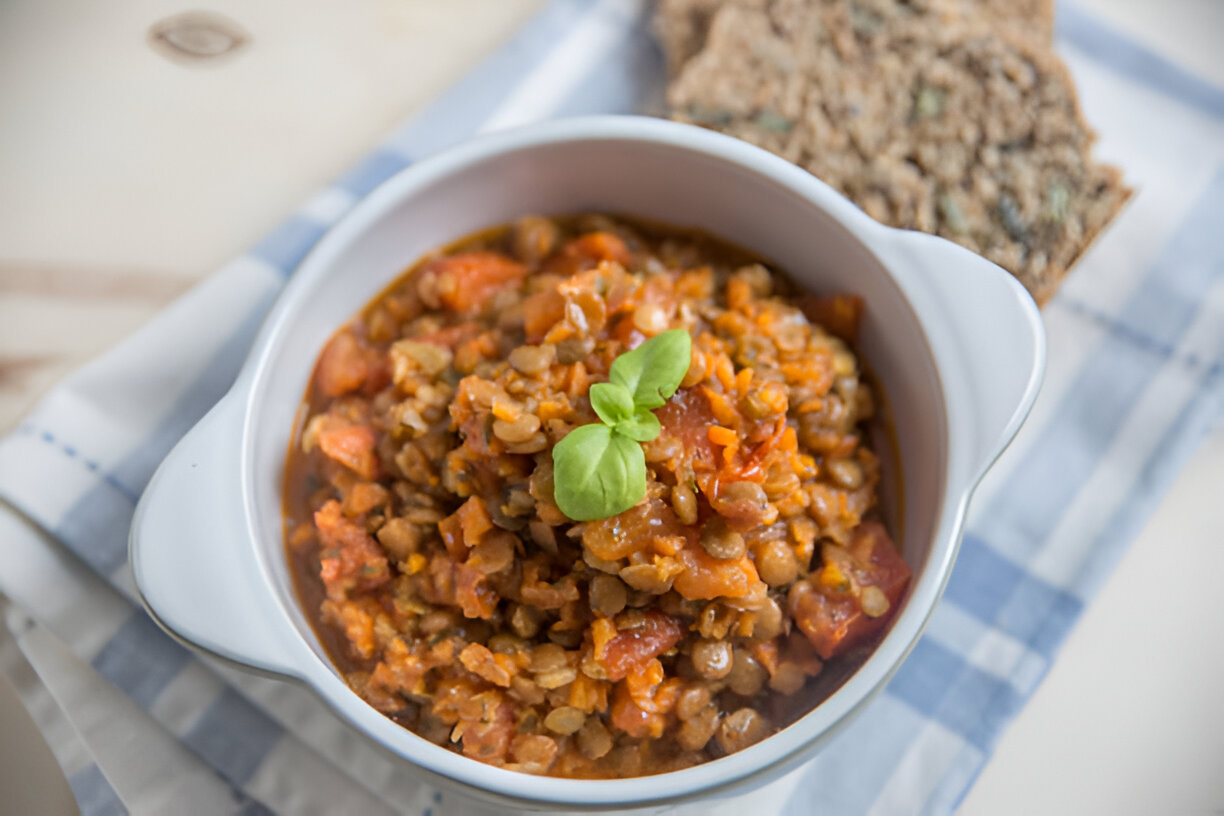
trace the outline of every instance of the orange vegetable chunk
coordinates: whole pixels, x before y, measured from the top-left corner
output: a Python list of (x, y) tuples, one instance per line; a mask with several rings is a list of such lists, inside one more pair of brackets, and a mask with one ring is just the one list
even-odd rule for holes
[(527, 267), (500, 253), (478, 250), (440, 258), (430, 263), (422, 272), (437, 275), (439, 300), (446, 309), (458, 312), (478, 311), (495, 292), (512, 284), (518, 285), (528, 273)]
[(375, 452), (376, 434), (371, 427), (362, 424), (319, 431), (318, 445), (325, 455), (352, 470), (366, 480), (374, 480), (379, 474), (379, 462)]
[[(863, 522), (855, 531), (847, 549), (826, 546), (823, 553), (826, 566), (812, 574), (802, 587), (792, 589), (791, 604), (796, 624), (812, 644), (821, 658), (827, 660), (864, 642), (884, 628), (895, 612), (911, 577), (910, 568), (897, 552), (883, 526), (876, 522)], [(862, 589), (873, 585), (883, 592), (889, 603), (888, 613), (871, 618), (863, 611), (860, 599)]]

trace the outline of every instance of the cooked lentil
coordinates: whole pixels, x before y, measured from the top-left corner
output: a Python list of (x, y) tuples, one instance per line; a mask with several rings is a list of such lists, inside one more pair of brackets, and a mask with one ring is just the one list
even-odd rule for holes
[[(751, 745), (819, 703), (862, 660), (902, 600), (910, 575), (882, 525), (871, 519), (881, 469), (863, 434), (876, 404), (850, 345), (862, 305), (849, 296), (811, 299), (753, 257), (703, 235), (599, 216), (552, 219), (533, 216), (458, 243), (416, 265), (327, 343), (312, 375), (304, 422), (285, 467), (286, 546), (300, 597), (325, 647), (353, 689), (379, 711), (429, 740), (478, 760), (523, 772), (585, 778), (628, 776), (683, 768)], [(612, 518), (573, 524), (555, 504), (551, 448), (575, 427), (597, 421), (587, 395), (591, 384), (606, 381), (612, 360), (650, 337), (678, 327), (692, 336), (691, 364), (675, 396), (655, 412), (663, 431), (644, 446), (648, 492), (638, 505)]]

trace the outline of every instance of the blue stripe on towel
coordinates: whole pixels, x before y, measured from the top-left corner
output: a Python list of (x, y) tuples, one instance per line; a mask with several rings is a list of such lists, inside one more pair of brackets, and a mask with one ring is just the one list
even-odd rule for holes
[(984, 752), (989, 750), (1003, 725), (1022, 705), (1023, 698), (1008, 682), (967, 663), (964, 657), (934, 642), (928, 637), (919, 642), (888, 687), (889, 695), (901, 700), (928, 718), (938, 722)]
[(1028, 449), (978, 527), (981, 535), (1000, 551), (1019, 561), (1027, 560), (1044, 544), (1093, 472), (1130, 415), (1136, 401), (1163, 366), (1167, 359), (1135, 346), (1116, 333), (1107, 334), (1066, 393), (1043, 435)]
[[(561, 0), (548, 5), (513, 37), (447, 93), (425, 109), (385, 146), (358, 164), (339, 179), (337, 186), (358, 197), (365, 195), (411, 162), (410, 156), (428, 155), (472, 135), (503, 99), (532, 68), (548, 55), (551, 45), (565, 34), (593, 4), (595, 0)], [(296, 214), (258, 243), (249, 254), (269, 263), (286, 275), (291, 274), (331, 226)]]
[(564, 101), (555, 116), (577, 116), (591, 114), (629, 114), (649, 111), (662, 112), (666, 73), (662, 52), (649, 32), (649, 16), (637, 20), (634, 26), (625, 30), (623, 38), (612, 50), (606, 59), (592, 71)]
[(53, 536), (67, 546), (101, 575), (108, 578), (127, 562), (128, 531), (132, 521), (135, 505), (132, 498), (118, 494), (107, 488), (107, 481), (101, 481), (77, 501), (52, 532)]
[(853, 726), (842, 731), (807, 764), (793, 795), (782, 811), (782, 816), (811, 816), (815, 814), (861, 814), (867, 811), (917, 737), (928, 726), (928, 720), (914, 708), (889, 694), (882, 694), (853, 722)]
[(239, 786), (244, 785), (254, 774), (267, 755), (283, 737), (284, 729), (259, 708), (253, 705), (231, 688), (226, 687), (185, 736), (184, 742), (221, 773), (229, 783)]
[(257, 800), (247, 799), (237, 812), (236, 816), (274, 816), (274, 812)]
[(1216, 169), (1213, 179), (1117, 317), (1123, 325), (1144, 326), (1144, 335), (1154, 342), (1137, 345), (1126, 332), (1112, 331), (1106, 335), (1066, 392), (1042, 436), (1027, 451), (992, 504), (977, 531), (997, 549), (1019, 561), (1031, 556), (1048, 538), (1131, 414), (1134, 404), (1168, 359), (1163, 350), (1174, 349), (1200, 309), (1205, 294), (1224, 269), (1224, 242), (1219, 239), (1219, 214), (1224, 211), (1224, 167)]
[(293, 272), (330, 226), (299, 215), (295, 215), (280, 225), (256, 245), (249, 254), (266, 262), (276, 268), (285, 276)]
[(128, 619), (93, 659), (91, 666), (145, 709), (149, 708), (165, 688), (178, 674), (190, 659), (188, 651), (159, 629), (144, 611), (132, 611)]
[(1217, 372), (1205, 376), (1198, 391), (1168, 428), (1163, 438), (1155, 445), (1138, 478), (1127, 496), (1118, 504), (1115, 512), (1102, 527), (1090, 551), (1089, 559), (1079, 579), (1079, 593), (1089, 598), (1104, 581), (1125, 551), (1125, 546), (1154, 511), (1171, 484), (1197, 450), (1213, 421), (1224, 414), (1224, 379)]
[(1202, 307), (1203, 298), (1214, 282), (1224, 275), (1224, 242), (1220, 234), (1224, 221), (1224, 164), (1214, 168), (1204, 168), (1213, 174), (1210, 182), (1162, 252), (1154, 267), (1117, 317), (1121, 323), (1144, 327), (1144, 332), (1155, 340), (1173, 347)]
[(1083, 604), (1079, 599), (1031, 574), (1027, 570), (996, 552), (984, 541), (972, 533), (967, 532), (946, 590), (945, 598), (988, 625), (1024, 643), (1043, 657), (1051, 658), (1062, 638), (1050, 638), (1047, 628), (1051, 616), (1062, 624), (1059, 629), (1068, 629), (1082, 610)]
[(1057, 9), (1055, 28), (1056, 39), (1068, 43), (1113, 72), (1216, 117), (1224, 117), (1224, 90), (1190, 73), (1166, 58), (1141, 45), (1102, 22), (1100, 18), (1081, 9), (1073, 3), (1059, 2)]
[(411, 163), (411, 159), (396, 150), (381, 149), (375, 151), (338, 179), (335, 186), (345, 190), (357, 198), (363, 197)]
[(82, 816), (125, 816), (129, 812), (97, 765), (93, 763), (73, 774), (67, 782), (75, 798)]
[(119, 482), (134, 486), (137, 494), (141, 492), (166, 454), (182, 437), (228, 390), (243, 362), (253, 339), (277, 290), (269, 289), (260, 301), (246, 304), (250, 311), (242, 325), (221, 347), (157, 425), (148, 429), (148, 434), (141, 444), (132, 446), (130, 452), (107, 473), (103, 474), (104, 482), (87, 492), (64, 516), (52, 534), (75, 552), (103, 576), (109, 578), (127, 562), (128, 533), (135, 507), (133, 494), (118, 494), (107, 486)]
[(18, 426), (17, 433), (33, 436), (42, 442), (55, 448), (69, 458), (77, 461), (88, 470), (100, 476), (113, 490), (133, 504), (138, 500), (139, 494), (110, 474), (105, 472), (99, 463), (94, 459), (87, 457), (73, 445), (63, 441), (48, 430), (36, 428), (32, 423), (26, 422)]

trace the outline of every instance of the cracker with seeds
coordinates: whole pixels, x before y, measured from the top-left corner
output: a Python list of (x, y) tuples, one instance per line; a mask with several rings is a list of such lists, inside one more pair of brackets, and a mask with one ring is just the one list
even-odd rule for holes
[[(917, 15), (927, 15), (943, 24), (975, 19), (1016, 36), (1033, 36), (1036, 42), (1049, 45), (1053, 40), (1054, 0), (886, 0), (855, 0), (845, 3), (846, 12), (863, 32), (878, 28), (891, 19), (904, 19)], [(688, 59), (703, 48), (713, 14), (722, 6), (732, 4), (761, 9), (768, 5), (768, 0), (658, 0), (652, 27), (666, 54), (670, 75), (676, 75)]]
[(1042, 303), (1054, 293), (1064, 274), (1130, 195), (1116, 170), (1093, 162), (1089, 153), (1094, 136), (1081, 117), (1071, 80), (1058, 58), (1027, 36), (1006, 37), (981, 20), (914, 12), (913, 4), (890, 0), (762, 0), (755, 2), (736, 1), (721, 5), (711, 16), (702, 49), (688, 59), (668, 90), (673, 118), (719, 129), (768, 149), (811, 171), (885, 224), (940, 234), (1008, 268)]

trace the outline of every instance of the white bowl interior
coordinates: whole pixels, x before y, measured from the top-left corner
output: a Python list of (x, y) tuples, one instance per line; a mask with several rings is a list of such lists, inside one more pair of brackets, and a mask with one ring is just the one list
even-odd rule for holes
[[(797, 190), (794, 178), (743, 166), (742, 161), (668, 141), (630, 141), (612, 137), (528, 144), (511, 151), (474, 149), (461, 156), (418, 168), (381, 188), (320, 246), (298, 272), (273, 323), (250, 398), (246, 432), (248, 485), (253, 494), (254, 537), (279, 599), (317, 659), (334, 674), (295, 597), (284, 560), (280, 494), (285, 455), (295, 417), (317, 354), (328, 337), (422, 254), (455, 239), (527, 213), (558, 214), (597, 211), (634, 215), (703, 229), (763, 254), (815, 293), (859, 293), (867, 302), (860, 349), (884, 390), (891, 409), (900, 450), (904, 554), (919, 580), (927, 563), (942, 562), (947, 552), (931, 557), (946, 487), (946, 417), (939, 379), (922, 327), (899, 289), (861, 239), (877, 226), (814, 180)], [(670, 776), (691, 775), (688, 783), (675, 779), (674, 790), (724, 781), (797, 750), (859, 703), (854, 697), (882, 682), (891, 667), (883, 665), (853, 690), (844, 685), (845, 701), (825, 714), (823, 705), (778, 736), (742, 753)], [(391, 748), (405, 754), (439, 748), (406, 737)], [(905, 638), (915, 637), (927, 610), (912, 617)], [(648, 778), (634, 781), (641, 790), (653, 790)], [(711, 142), (723, 154), (741, 149)], [(434, 768), (449, 768), (450, 759), (439, 759)], [(909, 642), (893, 651), (899, 659)], [(759, 163), (756, 151), (744, 155)]]

